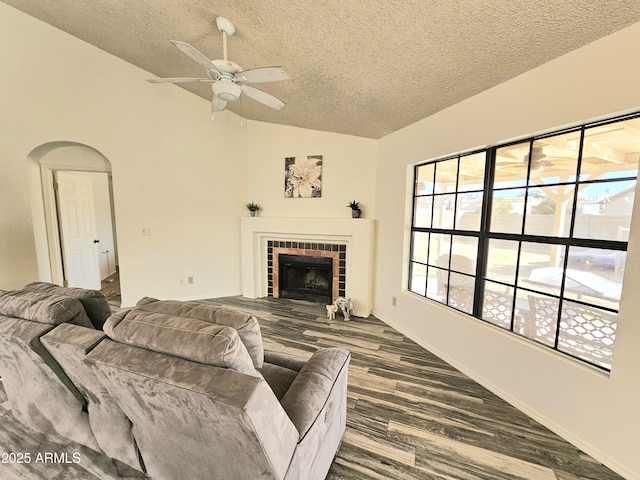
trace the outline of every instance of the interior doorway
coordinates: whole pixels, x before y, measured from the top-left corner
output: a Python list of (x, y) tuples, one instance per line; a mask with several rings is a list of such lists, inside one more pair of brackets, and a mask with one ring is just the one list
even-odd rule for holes
[(119, 287), (117, 250), (113, 226), (112, 192), (110, 186), (110, 174), (103, 172), (90, 172), (55, 170), (54, 175), (54, 190), (56, 197), (57, 216), (65, 284), (71, 287), (78, 287), (97, 290), (107, 290), (110, 297), (120, 296)]
[(61, 285), (76, 286), (101, 290), (113, 305), (119, 306), (121, 299), (116, 225), (114, 207), (113, 183), (110, 161), (96, 150), (86, 145), (68, 142), (54, 142), (37, 147), (29, 156), (31, 163), (38, 167), (40, 180), (38, 189), (41, 195), (32, 196), (32, 207), (39, 202), (43, 218), (34, 212), (34, 229), (43, 233), (41, 253), (48, 253), (47, 258), (40, 254), (38, 260), (41, 279)]

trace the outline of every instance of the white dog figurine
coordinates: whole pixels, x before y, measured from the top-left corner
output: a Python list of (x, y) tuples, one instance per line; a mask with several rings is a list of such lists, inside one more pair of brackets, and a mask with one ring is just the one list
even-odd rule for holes
[(335, 317), (335, 313), (337, 312), (338, 308), (337, 306), (332, 304), (333, 305), (328, 305), (326, 306), (327, 314), (327, 318), (331, 320), (333, 320)]
[(347, 299), (343, 297), (337, 297), (335, 301), (334, 300), (334, 305), (336, 308), (340, 308), (344, 316), (344, 321), (350, 321), (350, 315), (352, 311), (353, 307), (350, 299)]

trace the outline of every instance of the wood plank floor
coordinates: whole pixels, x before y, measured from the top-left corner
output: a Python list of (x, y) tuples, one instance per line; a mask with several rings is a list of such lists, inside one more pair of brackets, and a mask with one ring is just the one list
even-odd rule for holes
[[(364, 319), (356, 317), (345, 323), (339, 315), (332, 321), (326, 320), (324, 306), (303, 301), (263, 299), (249, 300), (237, 296), (211, 300), (254, 313), (260, 321), (266, 349), (285, 352), (308, 358), (320, 347), (341, 346), (353, 352), (349, 372), (347, 427), (340, 449), (326, 479), (383, 480), (393, 479), (476, 480), (613, 480), (622, 478), (444, 362), (374, 317)], [(0, 388), (0, 452), (31, 452), (32, 457), (39, 452), (80, 452), (81, 464), (0, 464), (0, 479), (73, 479), (118, 479), (115, 469), (104, 457), (78, 445), (27, 431), (12, 418)]]

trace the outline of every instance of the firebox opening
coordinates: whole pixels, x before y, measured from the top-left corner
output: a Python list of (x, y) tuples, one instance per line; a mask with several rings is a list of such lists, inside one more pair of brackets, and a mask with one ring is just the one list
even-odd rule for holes
[(279, 297), (297, 299), (328, 304), (332, 303), (333, 267), (332, 258), (281, 254), (278, 259), (279, 277)]

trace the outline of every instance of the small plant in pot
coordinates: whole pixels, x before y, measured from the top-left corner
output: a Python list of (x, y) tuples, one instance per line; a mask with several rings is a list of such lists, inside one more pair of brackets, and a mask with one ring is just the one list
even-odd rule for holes
[(362, 210), (360, 209), (359, 202), (358, 202), (354, 200), (347, 205), (347, 207), (352, 209), (352, 217), (355, 218), (360, 218), (362, 214)]
[(255, 217), (257, 212), (260, 208), (256, 203), (252, 202), (251, 202), (246, 205), (246, 206), (248, 210), (249, 210), (252, 217)]

